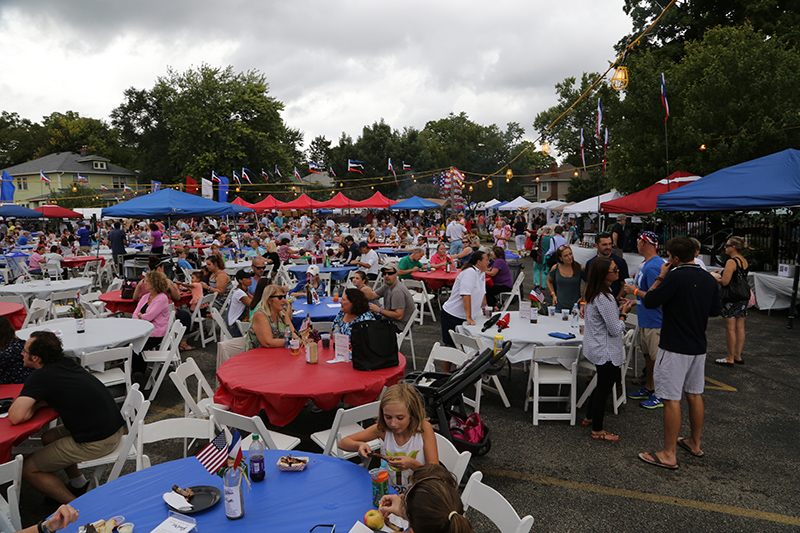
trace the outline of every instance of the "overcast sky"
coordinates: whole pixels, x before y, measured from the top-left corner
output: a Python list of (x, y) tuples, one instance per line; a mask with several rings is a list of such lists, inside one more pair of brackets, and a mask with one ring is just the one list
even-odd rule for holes
[(221, 2), (193, 0), (0, 0), (0, 110), (15, 112), (36, 122), (53, 112), (75, 111), (85, 116), (107, 120), (111, 110), (120, 104), (126, 87), (150, 89), (169, 66), (181, 72), (204, 63), (221, 67), (232, 65), (236, 72), (256, 69), (266, 74), (272, 96), (285, 103), (284, 121), (303, 132), (306, 144), (319, 134), (335, 142), (343, 131), (357, 138), (362, 127), (383, 118), (394, 128), (425, 126), (425, 122), (463, 111), (480, 124), (519, 122), (533, 139), (532, 123), (537, 113), (555, 104), (554, 84), (569, 76), (578, 76), (584, 71), (603, 72), (614, 58), (613, 45), (632, 29), (629, 18), (622, 11), (623, 0), (496, 0), (491, 2), (435, 0), (388, 2), (376, 0), (228, 0)]

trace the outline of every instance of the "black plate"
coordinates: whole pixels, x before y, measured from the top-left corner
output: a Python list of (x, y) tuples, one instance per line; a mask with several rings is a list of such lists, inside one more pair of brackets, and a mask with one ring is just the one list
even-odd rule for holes
[(183, 514), (194, 514), (205, 510), (217, 504), (221, 499), (222, 493), (217, 487), (211, 486), (194, 486), (189, 487), (194, 493), (194, 495), (190, 502), (193, 506), (191, 510), (178, 510), (168, 505), (172, 510)]

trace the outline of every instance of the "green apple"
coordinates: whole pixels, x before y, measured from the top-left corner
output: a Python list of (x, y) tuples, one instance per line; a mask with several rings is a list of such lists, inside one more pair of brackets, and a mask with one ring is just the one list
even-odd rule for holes
[(380, 530), (384, 525), (384, 519), (382, 514), (378, 510), (370, 509), (364, 516), (364, 522), (366, 526), (374, 530)]

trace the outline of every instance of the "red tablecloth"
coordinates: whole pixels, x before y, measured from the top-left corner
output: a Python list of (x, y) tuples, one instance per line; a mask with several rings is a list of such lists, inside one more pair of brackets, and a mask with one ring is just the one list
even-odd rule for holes
[(214, 402), (230, 406), (233, 412), (247, 416), (253, 416), (265, 409), (272, 424), (283, 426), (295, 419), (310, 398), (320, 409), (327, 410), (335, 409), (340, 400), (351, 405), (361, 405), (375, 400), (384, 386), (394, 385), (403, 377), (406, 361), (401, 354), (399, 366), (375, 371), (355, 371), (350, 363), (326, 363), (335, 356), (334, 349), (319, 349), (319, 363), (315, 365), (306, 364), (304, 355), (292, 356), (289, 350), (282, 348), (260, 348), (236, 355), (222, 364), (217, 372), (219, 387), (214, 396)]
[(61, 266), (65, 268), (76, 268), (81, 267), (90, 262), (99, 261), (101, 262), (101, 266), (105, 266), (105, 260), (103, 257), (91, 256), (78, 256), (76, 257), (67, 257), (62, 260)]
[(22, 304), (7, 302), (0, 302), (0, 316), (6, 316), (15, 330), (21, 329), (27, 314), (23, 305)]
[[(119, 312), (131, 314), (135, 311), (138, 302), (131, 299), (123, 299), (121, 296), (121, 290), (117, 290), (101, 294), (98, 299), (106, 304), (106, 308), (113, 313)], [(177, 307), (181, 307), (190, 303), (192, 297), (190, 292), (181, 291), (181, 299), (176, 304)]]
[(194, 245), (189, 245), (188, 248), (200, 250), (207, 249), (205, 248), (210, 248), (211, 244), (192, 244)]
[[(45, 407), (36, 411), (33, 417), (27, 421), (17, 425), (11, 425), (7, 417), (0, 419), (0, 463), (4, 463), (10, 461), (13, 446), (20, 444), (31, 435), (35, 433), (48, 423), (58, 417), (56, 411), (49, 407)], [(0, 385), (0, 398), (17, 397), (22, 389), (23, 384), (15, 384), (11, 385)]]
[[(437, 269), (437, 270), (426, 272), (412, 272), (411, 274), (414, 279), (424, 281), (429, 289), (433, 291), (437, 290), (444, 285), (452, 286), (461, 270), (452, 270), (449, 274), (443, 269)], [(487, 281), (489, 278), (487, 275)]]

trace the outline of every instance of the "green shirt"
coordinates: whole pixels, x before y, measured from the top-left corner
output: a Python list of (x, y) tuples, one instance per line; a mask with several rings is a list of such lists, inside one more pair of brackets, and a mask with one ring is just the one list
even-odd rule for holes
[[(417, 266), (421, 270), (423, 266), (421, 262), (411, 260), (411, 256), (407, 255), (401, 259), (398, 266), (399, 270), (410, 270)], [(411, 273), (399, 275), (399, 279), (413, 279)]]

